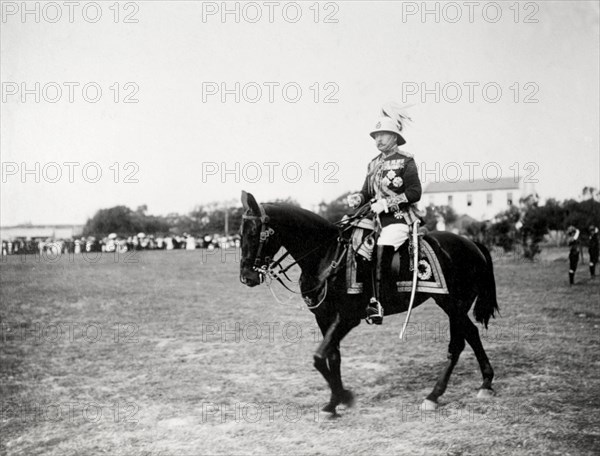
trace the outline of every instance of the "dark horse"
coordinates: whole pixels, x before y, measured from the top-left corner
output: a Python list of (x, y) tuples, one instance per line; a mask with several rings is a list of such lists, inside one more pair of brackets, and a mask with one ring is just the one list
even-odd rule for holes
[[(253, 287), (262, 283), (279, 249), (283, 246), (301, 268), (300, 287), (303, 297), (321, 304), (311, 309), (323, 334), (323, 339), (314, 356), (314, 366), (324, 377), (331, 389), (331, 400), (322, 410), (335, 414), (337, 404), (352, 406), (353, 393), (342, 386), (340, 341), (366, 317), (366, 306), (369, 298), (368, 294), (350, 295), (346, 293), (344, 261), (333, 270), (331, 264), (336, 256), (341, 229), (312, 212), (286, 204), (270, 203), (259, 205), (251, 194), (242, 192), (242, 202), (246, 211), (242, 221), (242, 254), (239, 279), (248, 286)], [(443, 232), (433, 232), (425, 236), (435, 250), (446, 278), (448, 294), (416, 293), (414, 307), (432, 297), (448, 316), (450, 325), (450, 338), (447, 363), (432, 391), (423, 402), (423, 410), (434, 410), (438, 399), (444, 393), (450, 376), (467, 341), (473, 349), (484, 378), (477, 397), (492, 396), (493, 371), (481, 342), (478, 330), (467, 314), (475, 300), (474, 311), (475, 320), (486, 326), (489, 320), (498, 309), (491, 256), (485, 246), (454, 234)], [(408, 307), (408, 293), (397, 293), (391, 302), (384, 302), (385, 314), (389, 315), (406, 311)]]

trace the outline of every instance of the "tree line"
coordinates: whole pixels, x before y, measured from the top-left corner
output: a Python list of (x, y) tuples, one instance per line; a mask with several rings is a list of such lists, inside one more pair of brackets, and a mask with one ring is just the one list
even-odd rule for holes
[[(548, 239), (555, 241), (558, 246), (564, 239), (563, 233), (570, 224), (581, 230), (583, 243), (587, 242), (588, 230), (589, 225), (600, 226), (600, 203), (593, 188), (585, 187), (582, 194), (585, 199), (581, 200), (570, 199), (562, 201), (548, 199), (542, 206), (536, 197), (530, 196), (497, 215), (492, 221), (472, 221), (461, 226), (460, 233), (491, 246), (500, 246), (506, 251), (512, 251), (518, 244), (522, 247), (525, 257), (532, 259), (540, 250), (539, 244)], [(214, 203), (209, 205), (199, 205), (187, 214), (172, 213), (165, 216), (156, 216), (147, 214), (147, 206), (143, 205), (134, 210), (122, 205), (100, 210), (84, 225), (83, 236), (105, 237), (110, 233), (128, 236), (143, 232), (147, 234), (168, 235), (181, 235), (185, 233), (196, 235), (210, 233), (231, 234), (239, 232), (243, 209), (232, 205)], [(423, 224), (429, 231), (434, 230), (439, 220), (443, 220), (447, 229), (451, 229), (459, 219), (459, 215), (449, 206), (431, 206), (424, 208)], [(319, 215), (335, 223), (351, 212), (346, 202), (347, 197), (351, 192), (346, 192), (328, 203), (323, 201), (318, 208)], [(291, 198), (276, 201), (299, 206), (298, 202)]]
[[(204, 205), (198, 205), (187, 214), (171, 213), (164, 216), (156, 216), (147, 214), (147, 205), (142, 205), (133, 210), (126, 206), (121, 205), (110, 208), (98, 210), (92, 218), (88, 219), (83, 228), (83, 236), (90, 236), (101, 238), (113, 233), (126, 237), (135, 235), (141, 232), (146, 234), (163, 235), (182, 235), (186, 233), (196, 236), (204, 234), (233, 234), (239, 231), (243, 212), (243, 208), (219, 203)], [(283, 202), (299, 206), (298, 202), (290, 198), (276, 200), (276, 202)]]
[[(458, 232), (491, 247), (496, 246), (501, 247), (507, 252), (515, 249), (517, 245), (521, 247), (525, 258), (533, 259), (541, 250), (540, 245), (544, 240), (554, 241), (558, 246), (564, 242), (566, 228), (572, 225), (581, 230), (581, 240), (586, 244), (589, 236), (588, 227), (600, 225), (600, 201), (599, 192), (593, 187), (584, 187), (581, 193), (582, 200), (571, 199), (560, 201), (550, 198), (541, 206), (537, 197), (531, 196), (521, 199), (518, 205), (511, 205), (507, 210), (497, 214), (493, 220), (483, 221), (472, 221), (461, 226)], [(424, 208), (423, 225), (429, 231), (435, 230), (439, 220), (442, 219), (447, 229), (452, 229), (458, 222), (459, 216), (452, 207), (431, 205)], [(353, 192), (346, 192), (328, 204), (321, 203), (319, 211), (320, 215), (332, 222), (340, 220), (349, 211), (346, 201), (347, 196)]]

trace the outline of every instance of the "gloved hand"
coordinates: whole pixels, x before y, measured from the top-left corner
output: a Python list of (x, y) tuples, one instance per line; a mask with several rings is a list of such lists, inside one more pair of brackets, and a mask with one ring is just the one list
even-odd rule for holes
[(347, 200), (347, 204), (352, 208), (354, 208), (359, 207), (362, 201), (362, 198), (360, 193), (356, 193), (354, 194), (348, 195)]
[(389, 212), (387, 201), (383, 198), (382, 198), (371, 204), (371, 210), (376, 213), (379, 214), (382, 212)]

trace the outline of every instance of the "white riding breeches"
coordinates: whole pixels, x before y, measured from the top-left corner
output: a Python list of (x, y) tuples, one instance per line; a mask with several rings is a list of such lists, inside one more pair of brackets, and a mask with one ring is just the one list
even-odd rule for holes
[(405, 224), (398, 223), (387, 226), (383, 228), (377, 241), (377, 245), (394, 246), (394, 249), (398, 249), (409, 237), (409, 226)]

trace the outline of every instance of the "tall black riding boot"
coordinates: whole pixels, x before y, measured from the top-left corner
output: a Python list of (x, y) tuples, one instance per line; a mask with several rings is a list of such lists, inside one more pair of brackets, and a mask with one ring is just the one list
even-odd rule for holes
[(594, 278), (595, 276), (595, 264), (589, 266), (590, 274), (591, 278)]
[(374, 295), (371, 299), (367, 311), (367, 323), (381, 325), (383, 318), (383, 308), (380, 302), (384, 302), (391, 297), (389, 282), (391, 265), (395, 249), (393, 246), (377, 246), (376, 261), (375, 278)]
[(573, 272), (569, 272), (569, 281), (570, 285), (573, 285), (574, 283), (574, 277), (575, 273)]

